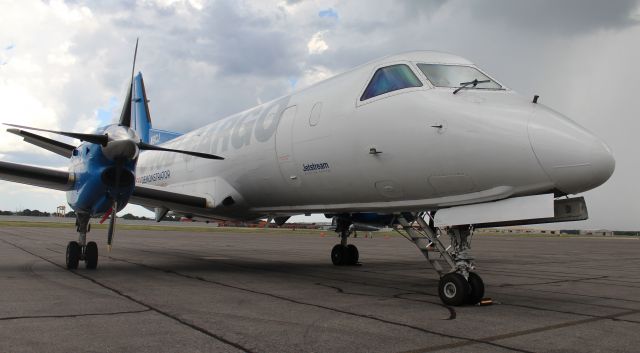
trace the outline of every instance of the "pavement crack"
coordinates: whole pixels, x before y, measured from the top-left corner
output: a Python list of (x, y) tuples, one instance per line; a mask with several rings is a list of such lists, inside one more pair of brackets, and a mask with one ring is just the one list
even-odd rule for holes
[(542, 285), (562, 283), (566, 283), (586, 281), (591, 280), (604, 279), (610, 277), (608, 276), (598, 276), (594, 277), (588, 277), (569, 279), (554, 280), (552, 281), (532, 283), (516, 284), (504, 284), (498, 286), (500, 287), (515, 287), (535, 285)]
[(0, 321), (18, 320), (29, 319), (35, 319), (58, 318), (77, 318), (81, 317), (102, 316), (112, 316), (128, 314), (133, 314), (149, 312), (152, 310), (148, 308), (142, 310), (124, 311), (101, 313), (95, 313), (73, 314), (47, 315), (36, 315), (20, 316), (4, 317), (0, 317)]
[(454, 308), (443, 304), (426, 300), (422, 300), (411, 298), (402, 297), (404, 295), (421, 294), (416, 292), (401, 293), (390, 296), (370, 294), (363, 293), (349, 292), (340, 287), (322, 283), (313, 283), (316, 285), (336, 290), (340, 294), (360, 296), (373, 297), (389, 299), (397, 299), (401, 300), (419, 302), (431, 304), (435, 305), (440, 306), (448, 310), (450, 316), (444, 320), (454, 320), (456, 317), (456, 312)]
[(449, 312), (449, 317), (444, 320), (455, 320), (457, 316), (457, 314), (455, 308), (444, 304), (442, 303), (431, 302), (431, 301), (412, 298), (407, 298), (403, 296), (407, 295), (411, 295), (416, 293), (402, 293), (394, 295), (394, 298), (410, 301), (429, 303), (441, 306), (448, 310)]
[(85, 274), (75, 271), (69, 271), (63, 266), (49, 259), (39, 255), (4, 239), (0, 239), (3, 242), (31, 255), (43, 260), (70, 273), (85, 279), (93, 283), (118, 295), (161, 315), (208, 336), (242, 351), (251, 353), (253, 351), (239, 344), (226, 339), (219, 335), (167, 312), (124, 293), (117, 289), (107, 285)]

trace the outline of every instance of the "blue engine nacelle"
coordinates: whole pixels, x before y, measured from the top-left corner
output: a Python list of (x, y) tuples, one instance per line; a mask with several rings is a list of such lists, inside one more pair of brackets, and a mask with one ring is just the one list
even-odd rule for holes
[(74, 174), (75, 180), (75, 188), (67, 193), (67, 200), (69, 204), (76, 212), (87, 213), (93, 216), (103, 214), (112, 207), (113, 199), (117, 200), (118, 210), (122, 209), (127, 203), (135, 186), (135, 160), (123, 162), (119, 178), (116, 183), (117, 172), (114, 163), (103, 155), (101, 145), (83, 143), (72, 152), (70, 172)]

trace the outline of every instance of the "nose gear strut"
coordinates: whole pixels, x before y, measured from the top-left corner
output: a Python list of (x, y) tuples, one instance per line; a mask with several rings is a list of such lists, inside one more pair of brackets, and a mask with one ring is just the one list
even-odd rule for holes
[[(419, 213), (403, 213), (397, 216), (396, 221), (402, 227), (394, 229), (413, 243), (431, 264), (440, 277), (439, 288), (439, 295), (444, 304), (456, 306), (466, 304), (474, 305), (480, 302), (484, 294), (484, 284), (480, 276), (473, 272), (475, 265), (470, 252), (471, 248), (470, 239), (472, 232), (472, 227), (468, 225), (464, 226), (449, 227), (444, 229), (438, 229), (433, 224), (432, 214), (425, 212)], [(443, 232), (449, 236), (450, 243), (447, 247), (440, 239)], [(425, 215), (430, 218), (430, 225), (424, 220)]]

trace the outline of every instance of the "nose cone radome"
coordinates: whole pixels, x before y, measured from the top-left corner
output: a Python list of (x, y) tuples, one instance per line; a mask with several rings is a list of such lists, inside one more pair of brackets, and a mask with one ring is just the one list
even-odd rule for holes
[(615, 168), (615, 161), (609, 147), (601, 140), (574, 122), (560, 114), (540, 106), (536, 110), (529, 123), (529, 134), (531, 145), (538, 160), (544, 170), (555, 184), (557, 189), (568, 194), (574, 194), (592, 189), (606, 182), (612, 174)]

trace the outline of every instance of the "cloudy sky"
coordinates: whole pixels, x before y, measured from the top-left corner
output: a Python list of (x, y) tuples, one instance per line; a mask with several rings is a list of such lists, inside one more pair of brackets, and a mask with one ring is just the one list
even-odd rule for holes
[[(140, 37), (137, 68), (144, 73), (153, 121), (156, 127), (183, 132), (298, 89), (378, 57), (409, 50), (426, 49), (452, 52), (470, 59), (511, 88), (526, 96), (541, 95), (541, 102), (565, 114), (598, 135), (611, 146), (617, 161), (616, 172), (606, 184), (586, 194), (591, 219), (575, 227), (622, 229), (640, 229), (640, 144), (637, 137), (640, 129), (640, 8), (638, 1), (551, 0), (531, 1), (496, 0), (474, 1), (455, 0), (353, 1), (276, 0), (272, 1), (143, 0), (133, 1), (20, 1), (0, 0), (0, 121), (54, 129), (84, 131), (114, 121), (119, 114), (126, 86), (136, 37)], [(0, 210), (13, 210), (27, 208), (53, 211), (57, 205), (66, 204), (63, 193), (0, 181)], [(0, 160), (63, 168), (67, 160), (28, 144), (9, 133), (0, 132)]]

